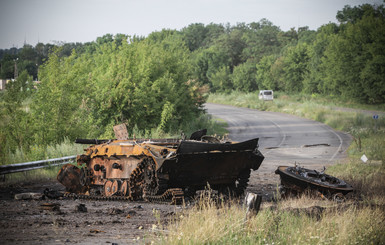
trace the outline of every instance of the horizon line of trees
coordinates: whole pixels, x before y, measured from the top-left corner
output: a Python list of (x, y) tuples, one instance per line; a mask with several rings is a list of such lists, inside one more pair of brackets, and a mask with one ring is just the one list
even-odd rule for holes
[[(107, 34), (89, 43), (71, 43), (58, 46), (38, 43), (35, 47), (26, 44), (17, 54), (2, 53), (0, 78), (14, 78), (16, 65), (18, 76), (15, 82), (8, 84), (7, 90), (0, 93), (0, 161), (8, 153), (20, 149), (28, 150), (31, 145), (46, 145), (62, 141), (65, 136), (72, 140), (77, 137), (111, 137), (113, 125), (125, 122), (132, 134), (134, 129), (145, 131), (157, 130), (165, 132), (173, 132), (187, 127), (203, 113), (202, 105), (208, 92), (229, 93), (234, 90), (252, 92), (262, 89), (270, 89), (292, 93), (322, 94), (344, 98), (368, 104), (385, 103), (385, 7), (366, 4), (355, 7), (346, 6), (336, 14), (339, 24), (331, 23), (325, 24), (316, 31), (305, 27), (283, 31), (266, 19), (247, 24), (241, 23), (233, 26), (212, 23), (207, 25), (196, 23), (179, 30), (164, 30), (152, 33), (146, 37)], [(38, 78), (41, 82), (36, 90), (31, 87), (31, 81)]]

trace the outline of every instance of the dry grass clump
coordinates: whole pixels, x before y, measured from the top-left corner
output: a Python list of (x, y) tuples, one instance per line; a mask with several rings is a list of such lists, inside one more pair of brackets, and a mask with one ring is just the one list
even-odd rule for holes
[[(245, 219), (245, 208), (236, 201), (224, 202), (214, 201), (206, 197), (200, 199), (194, 207), (185, 210), (166, 226), (164, 231), (151, 239), (161, 244), (383, 244), (385, 240), (385, 218), (384, 209), (366, 207), (358, 208), (353, 205), (343, 210), (325, 208), (319, 217), (308, 215), (304, 212), (294, 212), (290, 207), (300, 207), (304, 204), (309, 205), (321, 204), (312, 198), (304, 197), (279, 202), (276, 208), (264, 206), (258, 215), (247, 221)], [(322, 204), (332, 204), (326, 201)]]
[(379, 163), (367, 163), (365, 164), (359, 161), (353, 161), (343, 164), (337, 164), (332, 166), (327, 169), (327, 173), (340, 178), (350, 184), (354, 187), (354, 191), (353, 195), (356, 199), (364, 201), (381, 205), (385, 205), (385, 168), (383, 164)]

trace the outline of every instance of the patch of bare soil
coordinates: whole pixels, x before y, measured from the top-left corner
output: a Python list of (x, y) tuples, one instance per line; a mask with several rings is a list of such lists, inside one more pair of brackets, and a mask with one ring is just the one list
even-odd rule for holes
[[(140, 202), (113, 201), (76, 200), (67, 198), (35, 200), (15, 200), (15, 194), (24, 193), (43, 193), (47, 188), (53, 191), (64, 192), (64, 188), (55, 179), (30, 183), (22, 183), (15, 185), (2, 185), (0, 189), (0, 244), (120, 244), (151, 243), (149, 236), (160, 220), (162, 223), (166, 222), (176, 214), (189, 206), (159, 204)], [(276, 188), (275, 176), (259, 175), (253, 172), (249, 184), (248, 191), (264, 195), (263, 200), (271, 200), (273, 193)]]

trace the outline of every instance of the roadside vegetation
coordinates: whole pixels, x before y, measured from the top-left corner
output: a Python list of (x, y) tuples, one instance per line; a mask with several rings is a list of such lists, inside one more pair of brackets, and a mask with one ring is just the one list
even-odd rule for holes
[[(205, 197), (201, 198), (195, 206), (180, 213), (166, 225), (159, 223), (153, 231), (152, 235), (145, 239), (146, 242), (153, 242), (159, 244), (382, 244), (385, 240), (385, 228), (384, 224), (385, 214), (383, 208), (366, 206), (358, 207), (351, 205), (337, 204), (330, 201), (318, 201), (304, 196), (298, 199), (280, 200), (274, 205), (264, 204), (257, 215), (248, 220), (245, 219), (246, 209), (236, 201), (228, 203), (214, 201)], [(323, 211), (311, 213), (307, 210), (321, 210), (323, 206)]]

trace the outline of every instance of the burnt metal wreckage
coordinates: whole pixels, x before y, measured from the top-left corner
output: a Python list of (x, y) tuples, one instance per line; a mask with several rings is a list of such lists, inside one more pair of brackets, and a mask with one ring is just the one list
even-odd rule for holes
[(282, 196), (297, 195), (302, 193), (308, 190), (312, 191), (316, 191), (324, 197), (338, 201), (344, 200), (345, 195), (353, 191), (353, 187), (344, 181), (342, 180), (324, 173), (324, 171), (318, 172), (320, 171), (304, 168), (297, 165), (292, 167), (286, 166), (279, 166), (275, 172), (275, 173), (280, 175), (281, 182), (280, 191)]
[(66, 164), (60, 169), (57, 177), (58, 181), (65, 186), (69, 197), (103, 200), (141, 200), (153, 202), (164, 202), (173, 204), (182, 203), (184, 196), (192, 196), (199, 190), (204, 190), (209, 183), (210, 188), (224, 194), (242, 195), (247, 187), (251, 170), (257, 170), (260, 166), (264, 157), (258, 149), (258, 138), (242, 142), (222, 142), (218, 138), (206, 135), (207, 130), (194, 132), (188, 140), (180, 139), (129, 139), (125, 125), (116, 125), (114, 129), (117, 140), (77, 140), (77, 143), (94, 144), (85, 149), (85, 153), (77, 156), (77, 166)]

